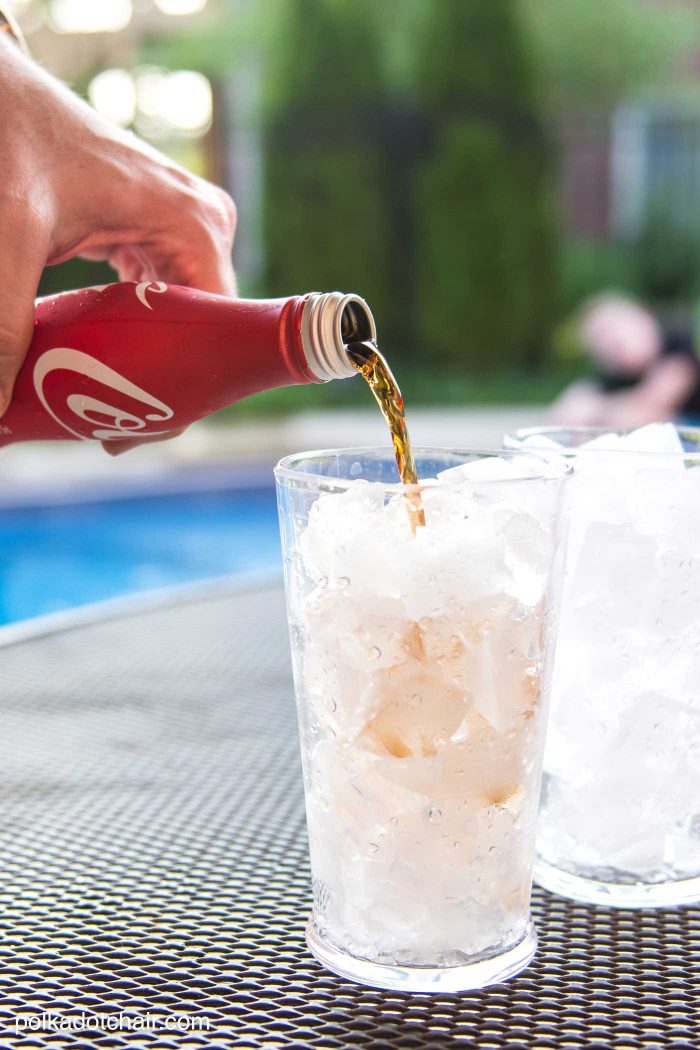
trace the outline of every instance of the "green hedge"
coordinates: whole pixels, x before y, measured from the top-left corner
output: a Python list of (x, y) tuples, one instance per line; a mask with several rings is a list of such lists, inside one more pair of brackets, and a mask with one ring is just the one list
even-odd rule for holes
[(557, 303), (555, 258), (548, 198), (536, 186), (539, 158), (522, 150), (518, 156), (498, 128), (482, 121), (454, 121), (439, 132), (433, 156), (422, 165), (417, 177), (417, 205), (420, 221), (417, 264), (420, 269), (419, 329), (423, 344), (440, 357), (467, 368), (486, 369), (539, 362), (545, 350)]
[(551, 163), (546, 132), (540, 115), (537, 87), (512, 0), (431, 0), (418, 65), (418, 104), (432, 133), (427, 155), (418, 165), (415, 176), (418, 225), (417, 264), (420, 268), (418, 317), (421, 338), (426, 347), (451, 363), (482, 370), (536, 364), (543, 359), (558, 306), (556, 225), (553, 200)]
[(411, 81), (390, 92), (385, 67), (390, 35), (401, 32), (400, 6), (394, 25), (366, 0), (286, 0), (287, 25), (279, 32), (276, 62), (268, 72), (268, 114), (266, 144), (265, 228), (268, 287), (276, 294), (333, 286), (362, 293), (373, 307), (385, 348), (419, 362), (482, 370), (529, 366), (543, 359), (557, 307), (557, 267), (550, 156), (539, 108), (537, 87), (513, 0), (421, 0), (422, 24), (409, 38)]
[(267, 265), (266, 284), (271, 294), (337, 289), (356, 292), (366, 297), (380, 320), (388, 310), (388, 247), (390, 236), (386, 207), (388, 185), (382, 140), (383, 92), (378, 39), (373, 30), (373, 5), (362, 0), (349, 4), (331, 0), (288, 0), (286, 22), (279, 34), (279, 49), (268, 75), (265, 163), (264, 221)]

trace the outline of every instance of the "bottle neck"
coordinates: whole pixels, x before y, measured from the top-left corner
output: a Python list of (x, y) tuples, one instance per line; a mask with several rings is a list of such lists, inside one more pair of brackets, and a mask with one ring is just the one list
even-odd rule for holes
[(371, 312), (365, 301), (357, 295), (338, 292), (316, 293), (308, 295), (302, 314), (300, 331), (303, 350), (308, 367), (317, 379), (323, 382), (357, 375), (357, 371), (346, 351), (347, 344), (359, 340), (376, 339), (376, 326)]

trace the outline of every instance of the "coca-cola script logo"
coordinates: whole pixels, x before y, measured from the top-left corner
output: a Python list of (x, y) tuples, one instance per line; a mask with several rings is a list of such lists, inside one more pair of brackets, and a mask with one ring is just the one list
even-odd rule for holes
[(147, 292), (161, 294), (167, 291), (167, 284), (163, 282), (149, 281), (145, 281), (136, 285), (135, 291), (138, 299), (147, 309), (152, 310), (153, 306), (147, 301)]
[[(84, 352), (69, 348), (55, 348), (45, 352), (36, 362), (33, 374), (34, 385), (41, 403), (52, 418), (62, 427), (74, 436), (82, 440), (93, 438), (103, 442), (135, 435), (145, 430), (149, 422), (163, 423), (172, 419), (174, 412), (170, 407), (108, 366)], [(140, 416), (111, 405), (104, 401), (84, 394), (72, 393), (66, 397), (65, 404), (76, 418), (75, 424), (79, 419), (95, 428), (89, 433), (75, 429), (58, 416), (49, 403), (45, 389), (47, 378), (58, 369), (83, 376), (123, 394), (152, 410)], [(148, 429), (148, 434), (161, 433), (165, 431)]]

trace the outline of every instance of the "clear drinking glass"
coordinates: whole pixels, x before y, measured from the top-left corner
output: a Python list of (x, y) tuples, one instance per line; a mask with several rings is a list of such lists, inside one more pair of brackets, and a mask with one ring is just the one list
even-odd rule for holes
[(700, 900), (700, 431), (664, 425), (611, 434), (592, 429), (560, 430), (549, 428), (521, 431), (505, 439), (506, 446), (556, 450), (556, 441), (575, 470), (569, 489), (571, 517), (565, 578), (552, 691), (552, 708), (546, 746), (535, 880), (547, 889), (578, 900), (623, 907), (667, 906)]
[[(289, 621), (304, 772), (314, 903), (306, 938), (312, 952), (327, 968), (364, 984), (421, 992), (471, 989), (507, 979), (528, 964), (537, 945), (529, 909), (554, 614), (560, 565), (563, 481), (570, 468), (529, 455), (435, 450), (415, 452), (420, 486), (399, 486), (391, 449), (353, 449), (302, 454), (283, 459), (276, 469)], [(426, 525), (415, 524), (417, 500), (421, 501)]]

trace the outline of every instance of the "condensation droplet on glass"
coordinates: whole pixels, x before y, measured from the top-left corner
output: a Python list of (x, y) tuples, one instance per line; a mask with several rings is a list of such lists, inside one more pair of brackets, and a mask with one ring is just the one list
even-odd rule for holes
[(346, 590), (350, 585), (350, 578), (345, 576), (338, 577), (338, 587), (342, 590)]
[(431, 823), (436, 824), (440, 822), (442, 818), (442, 812), (439, 808), (435, 806), (431, 806), (428, 811), (428, 819)]
[(399, 817), (396, 815), (394, 815), (389, 818), (389, 823), (394, 826), (397, 826), (399, 822)]
[(492, 845), (489, 849), (489, 855), (495, 855), (497, 852), (497, 847)]
[(422, 695), (418, 693), (414, 693), (410, 698), (410, 706), (413, 708), (417, 708), (421, 704), (422, 700)]
[(332, 713), (334, 713), (337, 709), (337, 704), (335, 700), (331, 698), (328, 702), (328, 710)]
[(324, 589), (327, 587), (328, 583), (328, 577), (326, 576), (322, 576), (320, 580), (318, 585), (320, 589)]
[(371, 842), (368, 848), (368, 852), (372, 855), (376, 854), (379, 850), (379, 844)]
[(377, 660), (381, 655), (381, 651), (378, 646), (373, 646), (370, 651), (369, 656), (370, 660)]
[(353, 478), (359, 476), (362, 472), (362, 465), (359, 461), (355, 461), (352, 465), (350, 469), (350, 474)]

